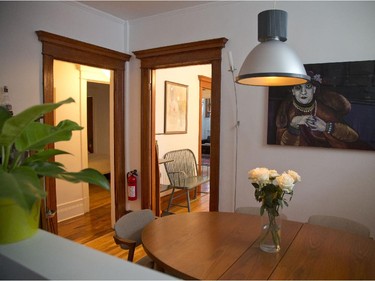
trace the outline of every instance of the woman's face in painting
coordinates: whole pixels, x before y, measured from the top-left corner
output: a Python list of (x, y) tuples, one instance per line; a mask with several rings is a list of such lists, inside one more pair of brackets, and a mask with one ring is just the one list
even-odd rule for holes
[(302, 104), (309, 104), (313, 99), (316, 87), (312, 84), (310, 83), (305, 83), (307, 84), (298, 85), (294, 86), (292, 90), (293, 95), (298, 102)]

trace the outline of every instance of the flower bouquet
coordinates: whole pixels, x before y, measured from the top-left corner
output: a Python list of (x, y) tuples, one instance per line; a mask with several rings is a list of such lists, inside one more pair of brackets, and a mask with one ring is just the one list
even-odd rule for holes
[[(255, 197), (257, 201), (262, 203), (260, 210), (260, 214), (263, 218), (268, 219), (266, 223), (262, 224), (262, 233), (260, 239), (260, 245), (261, 249), (267, 252), (278, 252), (280, 249), (280, 226), (277, 222), (279, 215), (280, 207), (288, 206), (288, 201), (284, 198), (285, 194), (289, 196), (289, 201), (291, 200), (295, 183), (301, 181), (301, 177), (294, 171), (288, 169), (288, 172), (284, 172), (280, 175), (276, 170), (270, 170), (266, 168), (256, 168), (248, 172), (248, 177), (255, 189)], [(267, 216), (263, 216), (265, 211), (267, 212)]]

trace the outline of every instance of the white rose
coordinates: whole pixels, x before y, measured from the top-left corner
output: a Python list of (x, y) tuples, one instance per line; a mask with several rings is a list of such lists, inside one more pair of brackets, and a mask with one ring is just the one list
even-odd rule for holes
[(275, 178), (280, 175), (278, 173), (276, 170), (269, 170), (269, 177), (271, 178)]
[(301, 180), (301, 179), (300, 175), (296, 172), (292, 170), (288, 170), (288, 172), (287, 173), (293, 178), (294, 182), (294, 183), (302, 181)]
[(262, 184), (263, 183), (267, 181), (269, 181), (269, 170), (266, 168), (256, 168), (254, 169), (249, 171), (248, 173), (248, 177), (252, 183)]
[(288, 174), (284, 172), (283, 174), (277, 177), (276, 177), (275, 181), (278, 186), (285, 191), (285, 192), (290, 193), (293, 191), (294, 184), (294, 180), (293, 177)]

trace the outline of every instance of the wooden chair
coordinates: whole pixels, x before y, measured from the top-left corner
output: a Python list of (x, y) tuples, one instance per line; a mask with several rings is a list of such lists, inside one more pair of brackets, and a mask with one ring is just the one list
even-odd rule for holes
[[(164, 163), (165, 169), (169, 179), (170, 184), (168, 185), (168, 189), (172, 189), (168, 205), (166, 212), (168, 213), (171, 206), (187, 207), (189, 212), (191, 211), (190, 206), (190, 197), (189, 192), (194, 188), (194, 198), (196, 198), (197, 189), (200, 185), (209, 181), (210, 180), (209, 175), (201, 176), (203, 175), (198, 175), (198, 171), (196, 159), (194, 153), (189, 149), (181, 149), (168, 152), (164, 155), (164, 159), (171, 161)], [(175, 197), (175, 190), (185, 190), (187, 205), (173, 204), (173, 199), (180, 197), (178, 196)]]
[(323, 215), (313, 215), (309, 217), (308, 222), (309, 224), (313, 224), (332, 228), (345, 231), (348, 232), (361, 235), (366, 237), (370, 237), (370, 232), (369, 228), (355, 221), (346, 218), (333, 216)]
[[(128, 257), (128, 261), (133, 262), (135, 249), (137, 246), (142, 244), (141, 234), (145, 226), (151, 222), (155, 219), (155, 217), (152, 211), (148, 209), (143, 209), (130, 212), (121, 217), (115, 224), (115, 235), (113, 236), (115, 243), (125, 250), (129, 250)], [(149, 268), (156, 268), (156, 266), (151, 258), (146, 256), (136, 262), (139, 264)]]

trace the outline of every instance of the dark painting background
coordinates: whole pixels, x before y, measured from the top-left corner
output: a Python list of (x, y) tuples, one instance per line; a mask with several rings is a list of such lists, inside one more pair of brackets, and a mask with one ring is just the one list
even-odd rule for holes
[[(344, 116), (344, 121), (351, 127), (359, 133), (360, 141), (363, 144), (357, 149), (375, 150), (375, 61), (361, 61), (357, 62), (341, 62), (337, 63), (305, 64), (306, 71), (312, 71), (316, 74), (320, 74), (323, 80), (321, 85), (346, 97), (350, 102), (352, 107), (350, 113)], [(275, 120), (278, 108), (281, 102), (289, 95), (291, 95), (291, 87), (269, 87), (268, 120), (267, 144), (276, 144), (276, 129)]]

